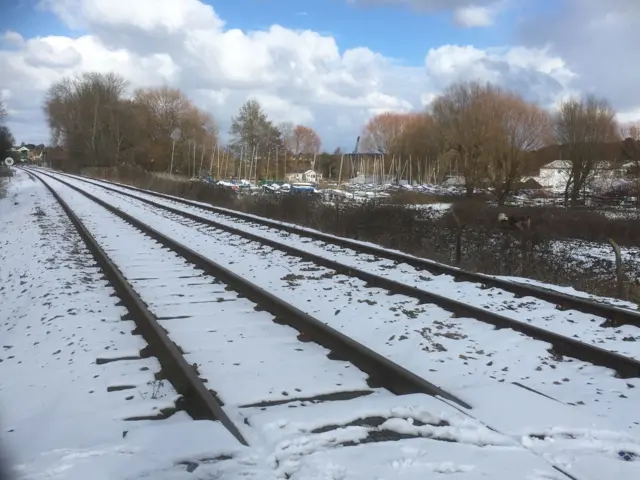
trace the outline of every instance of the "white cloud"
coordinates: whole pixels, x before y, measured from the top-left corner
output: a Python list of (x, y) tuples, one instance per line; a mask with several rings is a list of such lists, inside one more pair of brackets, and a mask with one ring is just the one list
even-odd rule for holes
[(638, 47), (640, 43), (640, 2), (633, 0), (564, 0), (563, 8), (539, 17), (531, 17), (521, 29), (518, 40), (528, 46), (543, 46), (553, 55), (564, 58), (569, 67), (580, 74), (575, 83), (575, 88), (608, 97), (618, 111), (632, 111), (640, 106), (640, 71), (637, 67), (639, 58)]
[(441, 90), (453, 82), (460, 80), (473, 80), (481, 82), (490, 82), (512, 90), (518, 91), (527, 99), (548, 107), (553, 107), (563, 98), (573, 92), (570, 87), (576, 76), (560, 57), (553, 57), (544, 49), (531, 49), (522, 47), (500, 48), (481, 50), (471, 46), (444, 45), (427, 53), (426, 60), (428, 74), (436, 90)]
[[(275, 24), (266, 30), (247, 32), (228, 27), (211, 7), (196, 0), (45, 0), (45, 5), (71, 28), (82, 28), (84, 35), (78, 37), (48, 36), (26, 39), (13, 32), (5, 32), (0, 53), (0, 88), (13, 114), (10, 125), (20, 141), (47, 141), (47, 131), (41, 108), (44, 93), (51, 84), (64, 76), (85, 71), (114, 71), (126, 77), (133, 87), (167, 84), (181, 88), (202, 108), (210, 111), (218, 120), (223, 132), (228, 130), (230, 119), (245, 100), (257, 98), (275, 121), (290, 121), (310, 124), (323, 138), (325, 147), (331, 150), (338, 145), (350, 149), (364, 122), (372, 115), (386, 111), (405, 111), (424, 108), (449, 82), (461, 79), (491, 81), (522, 92), (527, 98), (550, 106), (572, 91), (576, 80), (585, 81), (550, 47), (505, 47), (481, 50), (472, 46), (444, 45), (425, 52), (424, 65), (407, 66), (364, 47), (341, 51), (334, 37), (309, 30), (293, 30)], [(497, 2), (440, 2), (440, 8), (491, 5)], [(429, 2), (434, 9), (439, 2)]]
[(18, 32), (8, 31), (3, 34), (1, 38), (2, 42), (8, 45), (18, 47), (22, 46), (24, 43), (24, 39)]
[(456, 24), (463, 27), (487, 27), (492, 25), (494, 21), (494, 12), (490, 9), (486, 7), (473, 6), (470, 6), (459, 8), (454, 11), (453, 19)]

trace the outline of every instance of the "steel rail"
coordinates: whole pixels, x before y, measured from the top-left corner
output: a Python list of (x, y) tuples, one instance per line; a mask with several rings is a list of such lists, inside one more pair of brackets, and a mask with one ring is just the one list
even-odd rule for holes
[(189, 412), (196, 419), (219, 420), (242, 444), (247, 445), (246, 440), (224, 411), (221, 405), (213, 393), (209, 391), (194, 369), (186, 360), (142, 300), (101, 246), (68, 204), (51, 185), (37, 174), (27, 171), (26, 173), (42, 182), (59, 204), (73, 225), (128, 311), (140, 332), (151, 348), (154, 355), (158, 360), (167, 378), (187, 402), (191, 401), (196, 405), (196, 409)]
[(477, 307), (384, 277), (370, 273), (274, 240), (227, 225), (147, 199), (104, 185), (100, 185), (80, 179), (91, 185), (126, 196), (191, 220), (268, 246), (304, 260), (312, 262), (345, 275), (358, 278), (366, 282), (371, 286), (381, 288), (391, 292), (415, 298), (424, 303), (434, 304), (460, 317), (472, 318), (502, 328), (508, 328), (538, 340), (551, 344), (555, 353), (613, 369), (623, 378), (640, 377), (640, 361), (560, 334)]
[(225, 208), (208, 205), (182, 198), (111, 181), (80, 176), (68, 175), (74, 178), (81, 179), (88, 178), (92, 180), (108, 183), (123, 188), (174, 201), (238, 219), (259, 224), (316, 240), (321, 241), (393, 261), (410, 265), (415, 268), (428, 271), (438, 275), (443, 274), (453, 276), (454, 280), (481, 284), (487, 287), (499, 288), (521, 297), (531, 296), (554, 304), (558, 307), (567, 310), (571, 309), (605, 318), (612, 327), (628, 324), (640, 327), (640, 312), (614, 306), (532, 285), (515, 282), (480, 273), (465, 270), (408, 254), (358, 242), (352, 239), (332, 235), (277, 221), (240, 212)]
[(159, 232), (143, 222), (97, 197), (48, 173), (38, 172), (63, 184), (103, 207), (164, 246), (172, 250), (203, 271), (227, 284), (232, 289), (243, 295), (263, 309), (274, 315), (279, 323), (287, 324), (300, 332), (307, 339), (315, 342), (330, 350), (333, 358), (348, 361), (370, 376), (370, 380), (396, 394), (422, 393), (448, 400), (466, 409), (473, 408), (467, 402), (444, 390), (320, 321), (208, 258)]

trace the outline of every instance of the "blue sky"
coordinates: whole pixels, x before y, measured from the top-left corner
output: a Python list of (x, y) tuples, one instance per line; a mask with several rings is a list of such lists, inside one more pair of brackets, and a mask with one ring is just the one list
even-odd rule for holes
[[(9, 121), (19, 137), (45, 138), (48, 133), (41, 106), (46, 87), (61, 77), (80, 71), (117, 71), (134, 87), (168, 83), (180, 89), (216, 118), (222, 131), (227, 131), (231, 117), (248, 97), (260, 100), (272, 120), (305, 124), (317, 130), (328, 148), (349, 146), (369, 119), (382, 111), (420, 111), (450, 83), (461, 80), (491, 81), (550, 109), (566, 96), (589, 89), (609, 97), (628, 118), (640, 117), (640, 97), (628, 98), (638, 74), (629, 67), (623, 76), (606, 74), (627, 64), (619, 60), (634, 55), (638, 37), (634, 11), (640, 20), (640, 0), (637, 8), (627, 0), (609, 0), (612, 4), (589, 0), (304, 0), (166, 0), (162, 9), (152, 0), (0, 0), (0, 35), (10, 29), (28, 39), (41, 38), (26, 45), (13, 36), (0, 45), (0, 92), (11, 113)], [(480, 27), (456, 26), (454, 18), (471, 5), (489, 6), (499, 13), (492, 24)], [(59, 15), (86, 23), (91, 31), (70, 31), (60, 18), (36, 5), (43, 1), (56, 8)], [(193, 15), (203, 15), (199, 1), (209, 2), (228, 30), (222, 32), (212, 16), (200, 24)], [(330, 49), (334, 40), (341, 53), (362, 46), (382, 56), (375, 57), (365, 50), (353, 50), (342, 59)], [(422, 13), (409, 7), (411, 3), (449, 8)], [(168, 25), (172, 27), (170, 42), (158, 42), (157, 33)], [(230, 33), (228, 29), (263, 32), (258, 36)], [(606, 48), (610, 54), (593, 57), (593, 52)], [(383, 3), (387, 6), (358, 6), (365, 3)], [(305, 29), (323, 36), (300, 34)], [(266, 30), (276, 24), (285, 28)]]
[[(280, 23), (290, 28), (311, 29), (323, 33), (329, 33), (336, 38), (341, 48), (346, 49), (361, 46), (365, 46), (384, 55), (404, 60), (411, 64), (421, 63), (428, 48), (451, 42), (462, 43), (472, 43), (480, 47), (492, 44), (501, 44), (507, 41), (508, 31), (504, 29), (478, 29), (466, 30), (452, 26), (450, 14), (422, 15), (405, 8), (393, 7), (373, 7), (366, 8), (350, 5), (345, 0), (306, 0), (300, 3), (293, 0), (238, 0), (236, 1), (216, 1), (210, 2), (223, 19), (227, 20), (230, 26), (236, 26), (243, 29), (259, 29), (275, 23)], [(307, 15), (299, 15), (302, 11)]]
[[(309, 29), (334, 36), (342, 49), (365, 46), (373, 50), (411, 65), (421, 64), (428, 49), (449, 43), (462, 44), (472, 44), (479, 48), (506, 45), (514, 40), (516, 26), (530, 15), (562, 5), (562, 0), (510, 0), (513, 5), (499, 17), (496, 26), (489, 28), (460, 28), (452, 24), (450, 12), (431, 14), (422, 14), (402, 6), (361, 7), (350, 4), (345, 0), (306, 0), (302, 2), (294, 0), (211, 0), (207, 2), (212, 5), (221, 18), (227, 22), (227, 27), (245, 30), (263, 30), (274, 24), (296, 29)], [(53, 35), (78, 36), (85, 32), (71, 32), (51, 13), (37, 8), (38, 0), (0, 0), (2, 11), (0, 18), (0, 31), (13, 30), (27, 38), (36, 36)]]

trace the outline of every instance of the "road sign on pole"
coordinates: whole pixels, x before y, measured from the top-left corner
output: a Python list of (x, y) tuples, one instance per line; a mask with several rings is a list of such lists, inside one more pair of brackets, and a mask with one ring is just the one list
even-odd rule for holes
[(6, 166), (12, 166), (14, 163), (14, 159), (12, 157), (9, 157), (5, 158), (4, 162)]

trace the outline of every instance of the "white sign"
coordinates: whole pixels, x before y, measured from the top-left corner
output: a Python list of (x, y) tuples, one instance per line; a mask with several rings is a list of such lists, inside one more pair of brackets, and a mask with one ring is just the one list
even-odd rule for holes
[(5, 165), (10, 166), (12, 166), (14, 163), (14, 159), (11, 157), (7, 157), (4, 161)]

